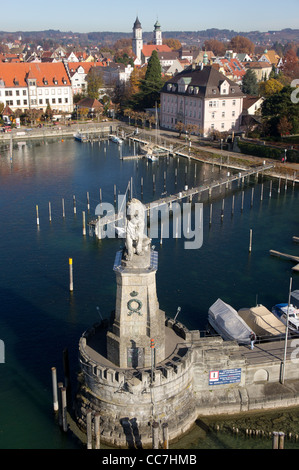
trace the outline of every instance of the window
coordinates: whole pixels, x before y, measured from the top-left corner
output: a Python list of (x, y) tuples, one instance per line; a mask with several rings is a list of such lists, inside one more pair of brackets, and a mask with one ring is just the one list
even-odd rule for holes
[(225, 112), (222, 112), (222, 118), (226, 117), (225, 116)]
[(212, 117), (213, 120), (215, 117), (215, 112), (213, 112), (211, 117)]
[(23, 105), (26, 106), (27, 106), (27, 100), (23, 100)]
[(27, 92), (26, 94), (26, 90), (23, 90), (23, 96), (26, 96)]
[(232, 117), (235, 117), (235, 111), (232, 111)]
[(12, 96), (12, 91), (10, 90), (6, 90), (5, 92), (5, 96)]
[(17, 106), (20, 106), (21, 102), (20, 100), (17, 100)]
[(20, 95), (20, 91), (18, 90), (16, 90), (16, 96), (19, 96)]
[(42, 105), (43, 104), (43, 100), (41, 99), (39, 99), (39, 104)]
[(236, 100), (233, 100), (232, 103), (233, 106), (237, 105), (236, 104)]
[(58, 103), (61, 104), (62, 103), (62, 99), (60, 98), (58, 98)]
[(7, 100), (6, 103), (7, 106), (12, 106), (13, 104), (13, 100)]
[(65, 103), (68, 103), (68, 98), (65, 98)]
[(222, 106), (225, 106), (226, 102), (224, 99), (222, 102)]
[(52, 104), (56, 104), (56, 99), (54, 98), (52, 98)]
[(225, 126), (224, 123), (221, 123), (221, 129), (224, 129)]

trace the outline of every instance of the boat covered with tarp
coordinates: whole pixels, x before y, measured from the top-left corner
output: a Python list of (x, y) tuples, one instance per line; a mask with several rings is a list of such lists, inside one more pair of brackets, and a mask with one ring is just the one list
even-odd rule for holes
[(291, 292), (291, 296), (290, 301), (293, 305), (294, 307), (299, 308), (299, 290), (294, 290), (296, 291)]
[(243, 308), (238, 310), (238, 314), (246, 323), (249, 327), (257, 336), (264, 337), (269, 336), (273, 337), (277, 337), (285, 335), (286, 328), (284, 324), (270, 311), (266, 307), (262, 305), (258, 305), (250, 308)]
[(209, 308), (208, 315), (208, 319), (210, 324), (215, 331), (225, 340), (236, 341), (240, 344), (250, 344), (250, 335), (252, 331), (245, 321), (240, 317), (235, 309), (231, 306), (218, 298), (216, 302)]

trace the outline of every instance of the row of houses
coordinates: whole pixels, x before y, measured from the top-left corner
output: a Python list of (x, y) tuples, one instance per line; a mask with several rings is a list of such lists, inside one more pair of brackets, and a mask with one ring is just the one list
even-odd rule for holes
[(71, 113), (73, 110), (73, 96), (79, 93), (83, 93), (87, 91), (87, 85), (86, 76), (93, 67), (97, 68), (101, 73), (104, 83), (108, 84), (128, 81), (133, 68), (129, 65), (109, 63), (109, 65), (100, 63), (86, 62), (61, 62), (29, 63), (25, 62), (17, 63), (0, 63), (0, 102), (9, 107), (13, 112), (18, 109), (24, 111), (28, 109), (36, 109), (45, 111), (49, 104), (54, 113)]

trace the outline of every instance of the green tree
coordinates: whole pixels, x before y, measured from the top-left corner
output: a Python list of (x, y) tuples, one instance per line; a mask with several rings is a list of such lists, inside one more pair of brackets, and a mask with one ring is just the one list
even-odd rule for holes
[(99, 90), (103, 85), (103, 80), (102, 73), (99, 69), (99, 67), (92, 67), (86, 77), (87, 85), (87, 93), (89, 97), (95, 99), (99, 99)]
[(288, 132), (297, 133), (299, 130), (299, 109), (298, 104), (292, 102), (291, 97), (294, 88), (286, 85), (280, 92), (271, 95), (262, 103), (262, 115), (265, 129), (267, 134), (274, 136), (280, 135), (282, 133), (286, 126), (284, 125), (286, 121), (292, 126), (288, 128)]
[(258, 95), (258, 86), (257, 79), (256, 75), (254, 71), (250, 69), (248, 69), (245, 74), (243, 78), (242, 85), (242, 92), (248, 95)]
[(142, 108), (149, 108), (154, 107), (156, 102), (159, 102), (160, 96), (160, 91), (163, 85), (162, 75), (161, 70), (161, 65), (159, 59), (158, 54), (156, 50), (154, 50), (149, 60), (144, 80), (141, 81), (140, 102)]

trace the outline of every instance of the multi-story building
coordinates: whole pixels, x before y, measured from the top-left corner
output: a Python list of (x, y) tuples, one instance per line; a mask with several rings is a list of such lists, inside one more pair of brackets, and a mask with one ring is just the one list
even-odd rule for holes
[(204, 66), (206, 67), (196, 68), (192, 67), (179, 73), (166, 82), (163, 87), (160, 94), (161, 107), (160, 108), (160, 125), (165, 128), (172, 129), (176, 129), (177, 124), (181, 122), (186, 125), (190, 124), (196, 127), (198, 132), (206, 136), (213, 130), (224, 132), (238, 131), (240, 127), (242, 110), (243, 99), (244, 95), (238, 85), (211, 66)]
[(52, 110), (57, 113), (64, 112), (72, 112), (73, 108), (73, 97), (71, 83), (68, 72), (62, 62), (56, 63), (0, 63), (0, 100), (13, 111), (20, 109), (23, 111), (30, 109), (45, 110), (49, 104)]

